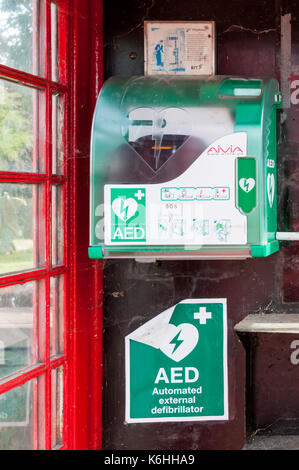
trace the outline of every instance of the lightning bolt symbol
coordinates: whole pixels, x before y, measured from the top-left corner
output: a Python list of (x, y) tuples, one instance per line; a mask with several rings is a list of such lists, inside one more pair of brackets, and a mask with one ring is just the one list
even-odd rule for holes
[(173, 338), (169, 344), (173, 344), (174, 346), (174, 350), (173, 348), (172, 354), (176, 351), (182, 342), (184, 342), (183, 340), (179, 340), (179, 336), (181, 332), (180, 330), (179, 333), (178, 332), (174, 338)]
[(123, 216), (124, 214), (124, 218), (126, 221), (127, 217), (127, 213), (129, 208), (129, 206), (126, 206), (123, 211), (122, 211), (120, 215)]
[(248, 192), (249, 188), (249, 182), (246, 180), (245, 179), (244, 186), (246, 188), (246, 192)]

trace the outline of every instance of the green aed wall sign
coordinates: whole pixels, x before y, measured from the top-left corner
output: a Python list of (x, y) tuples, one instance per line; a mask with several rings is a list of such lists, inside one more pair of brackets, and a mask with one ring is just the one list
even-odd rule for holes
[(126, 354), (126, 423), (143, 422), (228, 420), (227, 340), (227, 322), (226, 299), (187, 299), (168, 309), (140, 327), (125, 338)]

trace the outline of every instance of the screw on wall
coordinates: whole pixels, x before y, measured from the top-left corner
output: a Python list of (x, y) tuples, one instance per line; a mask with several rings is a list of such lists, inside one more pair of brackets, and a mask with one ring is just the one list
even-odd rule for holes
[(132, 52), (129, 54), (129, 58), (132, 60), (135, 60), (137, 56), (137, 53), (136, 52)]

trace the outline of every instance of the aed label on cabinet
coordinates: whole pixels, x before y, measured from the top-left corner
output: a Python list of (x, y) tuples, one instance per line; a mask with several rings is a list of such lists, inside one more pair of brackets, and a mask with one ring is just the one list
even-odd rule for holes
[(187, 299), (163, 312), (131, 333), (125, 338), (126, 354), (126, 421), (130, 423), (139, 422), (228, 420), (227, 341), (226, 299)]
[(144, 188), (134, 188), (123, 187), (119, 188), (111, 188), (111, 242), (146, 242), (146, 192)]

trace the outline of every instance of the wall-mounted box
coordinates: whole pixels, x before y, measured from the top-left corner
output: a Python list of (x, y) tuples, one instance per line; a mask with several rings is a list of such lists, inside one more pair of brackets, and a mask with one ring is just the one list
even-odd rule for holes
[(172, 259), (176, 258), (241, 259), (253, 256), (266, 256), (278, 250), (280, 245), (276, 238), (276, 111), (280, 101), (278, 82), (273, 79), (250, 79), (226, 77), (199, 78), (191, 77), (114, 77), (106, 82), (99, 96), (94, 116), (91, 146), (91, 221), (89, 254), (91, 258), (118, 257)]

